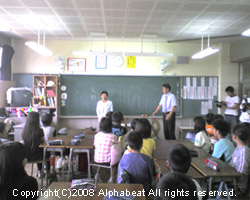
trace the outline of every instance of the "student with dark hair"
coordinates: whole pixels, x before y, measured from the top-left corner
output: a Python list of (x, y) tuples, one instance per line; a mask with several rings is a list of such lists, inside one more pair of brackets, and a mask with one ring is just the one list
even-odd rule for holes
[(191, 179), (185, 175), (177, 173), (170, 173), (166, 174), (162, 177), (157, 185), (157, 188), (160, 193), (159, 195), (155, 196), (155, 200), (173, 200), (171, 199), (180, 200), (198, 200), (196, 189), (195, 185)]
[(162, 85), (162, 90), (163, 94), (159, 103), (159, 104), (156, 109), (153, 113), (154, 116), (160, 109), (162, 109), (163, 117), (163, 122), (165, 139), (175, 139), (175, 114), (174, 110), (176, 105), (176, 99), (174, 95), (169, 91), (171, 91), (171, 87), (168, 83)]
[[(119, 112), (114, 112), (112, 115), (112, 133), (117, 136), (118, 140), (120, 138), (118, 137), (125, 135), (127, 132), (127, 128), (122, 126), (121, 125), (122, 121), (124, 121), (123, 115), (122, 113), (118, 111)], [(126, 123), (125, 124), (126, 126)]]
[(224, 120), (224, 116), (220, 114), (215, 114), (214, 117), (214, 121), (218, 119)]
[(231, 126), (232, 127), (236, 125), (238, 121), (238, 108), (240, 99), (239, 98), (234, 92), (234, 88), (232, 86), (228, 86), (225, 90), (225, 91), (227, 94), (227, 96), (225, 100), (226, 106), (222, 106), (222, 109), (225, 109), (224, 113), (225, 119)]
[[(26, 199), (25, 197), (20, 194), (23, 192), (33, 192), (38, 191), (38, 185), (36, 179), (26, 174), (24, 167), (26, 163), (25, 150), (24, 146), (18, 142), (10, 142), (0, 145), (0, 200), (21, 199)], [(36, 192), (33, 198), (31, 195), (27, 199), (33, 199), (37, 199), (38, 196)]]
[(52, 122), (52, 115), (48, 113), (42, 113), (41, 118), (41, 119), (43, 126), (42, 128), (44, 132), (44, 138), (46, 142), (47, 140), (48, 142), (49, 138), (57, 136), (56, 135), (56, 131), (55, 127), (51, 126)]
[[(178, 144), (174, 144), (170, 149), (168, 153), (168, 164), (171, 170), (171, 172), (176, 173), (187, 174), (188, 171), (191, 165), (191, 156), (189, 150), (183, 145), (179, 143)], [(197, 192), (202, 191), (202, 190), (198, 182), (194, 179), (192, 179), (196, 187)], [(202, 199), (202, 197), (199, 197), (199, 199)]]
[(214, 114), (212, 113), (207, 113), (209, 114), (205, 115), (206, 127), (206, 132), (211, 135), (213, 134), (213, 132), (212, 134), (213, 128), (212, 124), (214, 120)]
[(147, 195), (151, 188), (151, 183), (153, 175), (153, 160), (149, 157), (141, 153), (140, 152), (142, 146), (143, 140), (142, 135), (139, 133), (134, 131), (129, 133), (127, 138), (129, 147), (129, 152), (123, 155), (120, 161), (118, 168), (118, 178), (117, 183), (119, 183), (121, 178), (119, 175), (124, 170), (129, 174), (131, 181), (129, 182), (134, 183), (143, 184), (144, 190)]
[(226, 162), (230, 162), (234, 150), (234, 146), (232, 142), (226, 137), (230, 131), (231, 129), (229, 123), (223, 120), (218, 119), (213, 122), (213, 128), (214, 126), (213, 133), (213, 134), (216, 140), (218, 140), (219, 141), (214, 144), (214, 149), (212, 155), (212, 156), (225, 161)]
[(100, 122), (101, 118), (106, 116), (106, 113), (110, 112), (108, 111), (113, 111), (113, 105), (112, 101), (111, 101), (107, 99), (108, 97), (108, 93), (107, 91), (103, 91), (100, 93), (101, 99), (101, 100), (97, 102), (96, 111), (96, 113), (98, 118), (98, 122)]
[(250, 149), (247, 145), (248, 142), (250, 138), (249, 137), (249, 131), (248, 127), (244, 124), (237, 124), (233, 129), (232, 137), (233, 141), (237, 144), (237, 146), (234, 151), (232, 157), (230, 164), (233, 167), (239, 172), (243, 174), (243, 176), (239, 177), (237, 177), (237, 184), (240, 189), (245, 190), (247, 189), (247, 183), (250, 173)]
[(207, 134), (205, 126), (206, 126), (206, 124), (205, 119), (201, 116), (197, 116), (193, 119), (194, 129), (192, 132), (187, 133), (186, 138), (187, 139), (188, 139), (195, 143), (194, 144), (195, 146), (200, 147), (205, 151), (208, 153), (209, 152), (211, 147), (211, 143), (210, 139)]
[[(94, 154), (94, 161), (98, 163), (108, 163), (108, 165), (111, 161), (111, 146), (116, 143), (117, 143), (117, 136), (113, 134), (112, 133), (112, 123), (111, 119), (104, 117), (100, 120), (99, 129), (100, 131), (95, 135), (94, 140), (95, 151)], [(97, 171), (95, 178), (97, 180), (101, 179), (100, 178), (99, 171), (100, 173), (100, 168), (98, 168)]]
[[(25, 148), (26, 154), (28, 161), (41, 160), (43, 159), (43, 148), (40, 148), (39, 145), (43, 143), (45, 141), (44, 138), (44, 133), (42, 129), (40, 127), (40, 116), (38, 112), (30, 112), (27, 119), (26, 123), (22, 132), (23, 143)], [(42, 176), (41, 172), (42, 168), (42, 163), (38, 163), (37, 165), (38, 169), (38, 177), (40, 177)]]
[(141, 135), (142, 133), (143, 140), (143, 144), (140, 152), (152, 158), (152, 153), (154, 149), (155, 151), (155, 142), (153, 138), (151, 138), (151, 130), (152, 130), (150, 122), (146, 119), (145, 118), (141, 119), (137, 122), (135, 127), (135, 131), (140, 133)]
[(105, 117), (110, 118), (112, 120), (113, 111), (109, 111), (108, 114), (107, 112)]
[(131, 132), (135, 130), (136, 123), (141, 119), (138, 118), (136, 118), (132, 120), (131, 125)]

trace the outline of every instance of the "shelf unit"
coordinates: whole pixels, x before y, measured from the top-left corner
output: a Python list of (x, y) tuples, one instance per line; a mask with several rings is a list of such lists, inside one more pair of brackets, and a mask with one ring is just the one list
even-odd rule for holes
[(57, 108), (58, 81), (58, 77), (55, 75), (34, 75), (33, 78), (33, 105), (34, 107), (43, 108), (47, 108), (51, 109), (53, 108)]

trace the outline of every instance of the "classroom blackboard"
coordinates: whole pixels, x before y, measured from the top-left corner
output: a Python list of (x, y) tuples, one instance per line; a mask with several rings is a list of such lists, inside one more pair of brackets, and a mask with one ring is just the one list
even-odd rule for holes
[[(109, 95), (108, 99), (113, 101), (114, 111), (121, 111), (124, 115), (131, 116), (138, 116), (142, 114), (152, 115), (159, 103), (162, 93), (162, 83), (169, 83), (172, 87), (171, 91), (176, 97), (178, 106), (176, 108), (177, 115), (180, 115), (180, 90), (181, 86), (180, 77), (147, 76), (108, 76), (86, 75), (60, 75), (60, 86), (66, 86), (66, 90), (64, 92), (59, 88), (60, 92), (60, 96), (64, 93), (68, 95), (66, 100), (61, 99), (59, 102), (60, 106), (60, 116), (96, 116), (96, 105), (100, 98), (100, 93), (104, 90), (108, 91)], [(162, 114), (159, 110), (158, 115)]]
[[(183, 117), (193, 117), (203, 115), (205, 115), (207, 111), (212, 113), (217, 114), (217, 109), (215, 101), (219, 100), (218, 99), (218, 77), (214, 76), (208, 77), (201, 77), (194, 76), (192, 77), (182, 77), (182, 109)], [(204, 108), (208, 107), (208, 109), (207, 110)]]

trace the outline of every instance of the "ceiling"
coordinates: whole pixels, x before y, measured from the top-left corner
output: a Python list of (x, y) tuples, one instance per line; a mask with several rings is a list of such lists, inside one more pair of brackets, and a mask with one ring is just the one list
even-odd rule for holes
[[(141, 35), (157, 35), (157, 40), (168, 41), (176, 41), (196, 38), (200, 38), (204, 27), (211, 24), (210, 31), (211, 37), (217, 36), (236, 35), (236, 37), (220, 38), (216, 40), (223, 41), (233, 41), (239, 38), (240, 33), (250, 27), (250, 0), (0, 0), (0, 27), (7, 25), (11, 27), (13, 35), (27, 39), (32, 39), (37, 38), (38, 29), (45, 30), (46, 39), (54, 39), (81, 40), (90, 39), (90, 33), (106, 33), (106, 40), (139, 40)], [(207, 36), (207, 32), (204, 32), (204, 36)], [(95, 35), (92, 39), (97, 39)]]

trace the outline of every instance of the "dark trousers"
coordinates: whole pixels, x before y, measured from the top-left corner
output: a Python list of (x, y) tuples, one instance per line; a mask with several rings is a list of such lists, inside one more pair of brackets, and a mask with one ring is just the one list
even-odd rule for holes
[(176, 116), (175, 112), (173, 112), (170, 118), (168, 119), (170, 120), (166, 120), (166, 115), (169, 113), (163, 113), (163, 120), (164, 132), (165, 138), (166, 140), (171, 139), (169, 140), (173, 140), (177, 139), (175, 137), (175, 120)]

